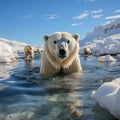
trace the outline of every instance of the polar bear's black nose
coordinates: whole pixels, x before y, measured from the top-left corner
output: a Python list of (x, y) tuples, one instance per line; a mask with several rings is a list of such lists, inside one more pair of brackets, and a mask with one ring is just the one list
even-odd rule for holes
[(62, 57), (66, 56), (66, 51), (64, 49), (60, 49), (59, 52), (59, 53), (61, 57), (64, 56)]

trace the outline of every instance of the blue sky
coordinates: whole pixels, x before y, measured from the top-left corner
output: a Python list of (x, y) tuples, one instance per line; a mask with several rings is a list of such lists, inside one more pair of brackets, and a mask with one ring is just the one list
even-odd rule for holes
[(120, 18), (120, 0), (0, 0), (0, 38), (4, 38), (12, 40), (15, 40), (28, 43), (37, 46), (44, 44), (43, 35), (46, 34), (51, 34), (55, 32), (61, 31), (65, 31), (69, 32), (73, 34), (78, 32), (81, 36), (82, 40), (85, 36), (87, 32), (91, 32), (95, 26), (99, 25), (104, 24), (115, 19), (116, 18)]

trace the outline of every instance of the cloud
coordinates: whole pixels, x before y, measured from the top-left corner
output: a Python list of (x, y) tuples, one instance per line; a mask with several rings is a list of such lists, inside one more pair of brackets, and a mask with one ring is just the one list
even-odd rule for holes
[(74, 23), (70, 25), (73, 27), (78, 26), (82, 26), (84, 24), (82, 23)]
[(25, 19), (29, 19), (33, 17), (33, 15), (28, 15), (23, 18)]
[(46, 15), (46, 20), (50, 20), (59, 18), (60, 17), (56, 14), (49, 14), (51, 15)]
[(98, 14), (94, 14), (96, 15), (91, 16), (96, 19), (102, 17), (104, 15)]
[(84, 13), (80, 15), (73, 18), (74, 19), (81, 19), (85, 18), (90, 14), (86, 13)]
[(109, 16), (104, 19), (115, 19), (120, 18), (120, 15), (115, 15), (117, 16)]
[(120, 12), (120, 10), (116, 10), (113, 12), (117, 13)]
[(97, 10), (91, 11), (92, 14), (100, 13), (104, 10), (102, 9)]
[[(103, 15), (100, 13), (104, 10), (102, 9), (97, 9), (99, 10), (89, 11), (85, 11), (81, 14), (77, 16), (73, 17), (73, 19), (82, 19), (86, 18), (91, 15), (92, 17), (93, 18), (98, 19), (96, 18), (101, 18)], [(99, 13), (99, 14), (98, 15), (98, 13)]]
[(91, 14), (93, 18), (98, 19), (96, 18), (100, 18), (104, 15), (100, 14), (103, 10), (104, 9), (97, 9), (99, 10), (95, 10), (91, 11)]

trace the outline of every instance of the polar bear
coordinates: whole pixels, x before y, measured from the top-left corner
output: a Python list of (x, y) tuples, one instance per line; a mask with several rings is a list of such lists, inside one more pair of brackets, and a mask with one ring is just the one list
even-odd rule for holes
[(24, 54), (25, 60), (32, 59), (34, 58), (34, 48), (32, 46), (28, 45), (26, 46), (25, 46), (24, 50)]
[(86, 47), (85, 49), (84, 47), (84, 53), (85, 55), (89, 55), (92, 54), (91, 48), (90, 47)]
[(80, 61), (78, 51), (79, 53), (79, 44), (78, 42), (79, 38), (79, 34), (75, 34), (71, 35), (70, 33), (66, 32), (56, 32), (49, 36), (50, 35), (44, 35), (45, 44), (44, 51), (42, 55), (40, 69), (40, 74), (43, 76), (53, 76), (57, 74), (62, 72), (63, 73), (67, 74), (69, 73), (73, 73), (82, 71), (82, 69)]
[(42, 54), (43, 53), (43, 49), (41, 48), (37, 48), (36, 52), (39, 54)]

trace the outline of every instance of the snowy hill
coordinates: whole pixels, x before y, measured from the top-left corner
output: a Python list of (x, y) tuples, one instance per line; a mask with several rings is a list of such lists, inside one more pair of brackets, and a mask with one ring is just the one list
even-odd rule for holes
[(24, 49), (23, 48), (28, 44), (21, 42), (15, 41), (7, 40), (9, 39), (0, 38), (0, 43), (3, 43), (13, 48), (13, 50), (19, 52), (23, 52)]
[(5, 62), (12, 62), (16, 61), (17, 56), (18, 58), (18, 53), (21, 52), (23, 52), (24, 48), (27, 44), (25, 43), (15, 41), (11, 41), (6, 39), (0, 38), (0, 62), (4, 63)]
[(93, 54), (119, 54), (120, 52), (120, 19), (116, 19), (118, 20), (113, 20), (115, 21), (111, 22), (108, 24), (103, 25), (95, 27), (93, 31), (94, 32), (87, 33), (86, 37), (82, 40), (80, 41), (81, 51), (79, 52), (83, 53), (83, 48), (87, 47), (91, 47), (93, 52)]

